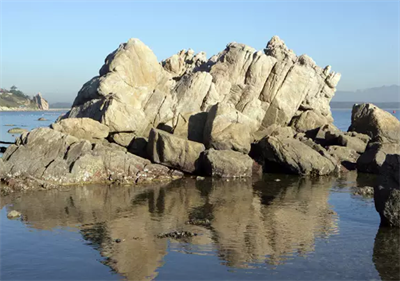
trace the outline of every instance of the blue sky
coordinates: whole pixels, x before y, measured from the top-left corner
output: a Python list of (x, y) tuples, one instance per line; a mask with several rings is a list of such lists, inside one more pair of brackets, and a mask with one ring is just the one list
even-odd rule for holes
[(262, 50), (273, 35), (279, 35), (296, 54), (308, 53), (320, 66), (331, 65), (333, 70), (343, 74), (337, 90), (353, 90), (386, 85), (399, 84), (399, 1), (217, 1), (36, 1), (0, 0), (1, 21), (0, 40), (0, 87), (9, 88), (13, 83), (26, 93), (31, 95), (40, 92), (51, 102), (60, 101), (72, 101), (83, 84), (97, 74), (107, 55), (131, 37), (139, 38), (153, 50), (160, 61), (183, 49), (192, 48), (196, 51), (205, 51), (210, 56), (224, 49), (227, 43), (234, 41), (246, 44)]

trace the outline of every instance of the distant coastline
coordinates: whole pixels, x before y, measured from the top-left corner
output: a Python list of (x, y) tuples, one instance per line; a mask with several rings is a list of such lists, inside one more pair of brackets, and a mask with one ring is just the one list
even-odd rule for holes
[(68, 111), (71, 109), (69, 108), (50, 108), (46, 110), (37, 109), (29, 108), (16, 108), (0, 107), (0, 112), (10, 112), (17, 111), (26, 112), (33, 111), (35, 112), (40, 111), (44, 112), (51, 111)]
[[(354, 104), (359, 104), (366, 103), (368, 102), (350, 102), (344, 101), (342, 102), (332, 101), (330, 104), (331, 109), (352, 109), (352, 108)], [(389, 110), (387, 109), (394, 110), (400, 110), (400, 102), (373, 102), (373, 104), (383, 109)]]

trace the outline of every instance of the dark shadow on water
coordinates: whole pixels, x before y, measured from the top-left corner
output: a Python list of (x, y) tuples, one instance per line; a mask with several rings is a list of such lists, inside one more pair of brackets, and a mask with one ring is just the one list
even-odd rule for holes
[(380, 227), (377, 232), (374, 245), (373, 254), (372, 260), (382, 280), (400, 280), (400, 229), (396, 228), (384, 227)]

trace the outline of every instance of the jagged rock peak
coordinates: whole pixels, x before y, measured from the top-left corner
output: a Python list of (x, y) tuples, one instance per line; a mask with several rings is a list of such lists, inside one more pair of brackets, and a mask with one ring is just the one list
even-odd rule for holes
[(47, 110), (49, 109), (49, 105), (47, 101), (42, 97), (41, 93), (38, 93), (37, 95), (33, 97), (33, 101), (34, 101), (38, 109), (43, 110)]

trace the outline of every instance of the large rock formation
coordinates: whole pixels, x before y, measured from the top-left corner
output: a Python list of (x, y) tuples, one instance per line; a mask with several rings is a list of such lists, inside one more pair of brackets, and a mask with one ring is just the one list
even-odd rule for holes
[[(209, 174), (223, 176), (249, 176), (250, 159), (246, 154), (250, 153), (253, 144), (267, 138), (269, 146), (265, 146), (260, 155), (270, 155), (272, 150), (276, 154), (275, 160), (283, 168), (280, 172), (323, 175), (328, 174), (336, 169), (335, 162), (324, 148), (317, 146), (309, 138), (306, 143), (293, 138), (296, 132), (307, 132), (332, 123), (329, 104), (341, 75), (330, 71), (330, 66), (321, 69), (308, 55), (296, 56), (279, 37), (275, 36), (268, 43), (264, 51), (258, 51), (243, 44), (229, 43), (223, 51), (207, 60), (204, 52), (196, 54), (191, 50), (184, 50), (160, 63), (150, 48), (137, 39), (131, 39), (107, 56), (98, 74), (82, 86), (70, 111), (48, 129), (35, 130), (21, 138), (16, 145), (10, 147), (3, 162), (7, 175), (16, 176), (19, 172), (38, 179), (62, 183), (100, 181), (117, 176), (127, 181), (137, 181), (138, 175), (152, 167), (149, 161), (140, 157), (147, 157), (153, 162), (189, 173), (199, 173), (211, 166)], [(356, 146), (346, 138), (343, 145), (354, 147), (360, 152), (358, 141)], [(206, 161), (201, 162), (200, 155), (205, 149)], [(159, 175), (170, 174), (169, 169), (165, 168)], [(41, 141), (30, 141), (38, 137)], [(287, 153), (285, 146), (291, 147)], [(228, 150), (221, 152), (212, 150)]]
[(33, 97), (33, 101), (36, 105), (38, 109), (43, 110), (47, 110), (49, 109), (49, 105), (47, 101), (42, 97), (41, 93), (38, 93), (37, 95)]
[(247, 130), (254, 130), (274, 124), (288, 125), (294, 117), (299, 118), (303, 113), (310, 116), (309, 109), (318, 117), (319, 125), (332, 122), (329, 103), (335, 91), (335, 87), (340, 78), (340, 74), (330, 73), (330, 67), (319, 68), (312, 59), (305, 55), (298, 57), (288, 49), (282, 40), (276, 36), (271, 39), (263, 53), (240, 43), (229, 43), (225, 50), (206, 61), (204, 52), (194, 55), (192, 50), (182, 51), (159, 64), (153, 52), (138, 39), (131, 39), (108, 56), (99, 74), (83, 86), (74, 102), (72, 109), (64, 118), (73, 117), (89, 117), (109, 126), (111, 132), (134, 132), (138, 135), (147, 137), (151, 128), (167, 124), (173, 134), (181, 115), (190, 123), (190, 116), (200, 112), (207, 112), (218, 102), (231, 109), (225, 113), (230, 123), (234, 124), (231, 119), (235, 119), (239, 125), (241, 120), (248, 119), (253, 125)]

